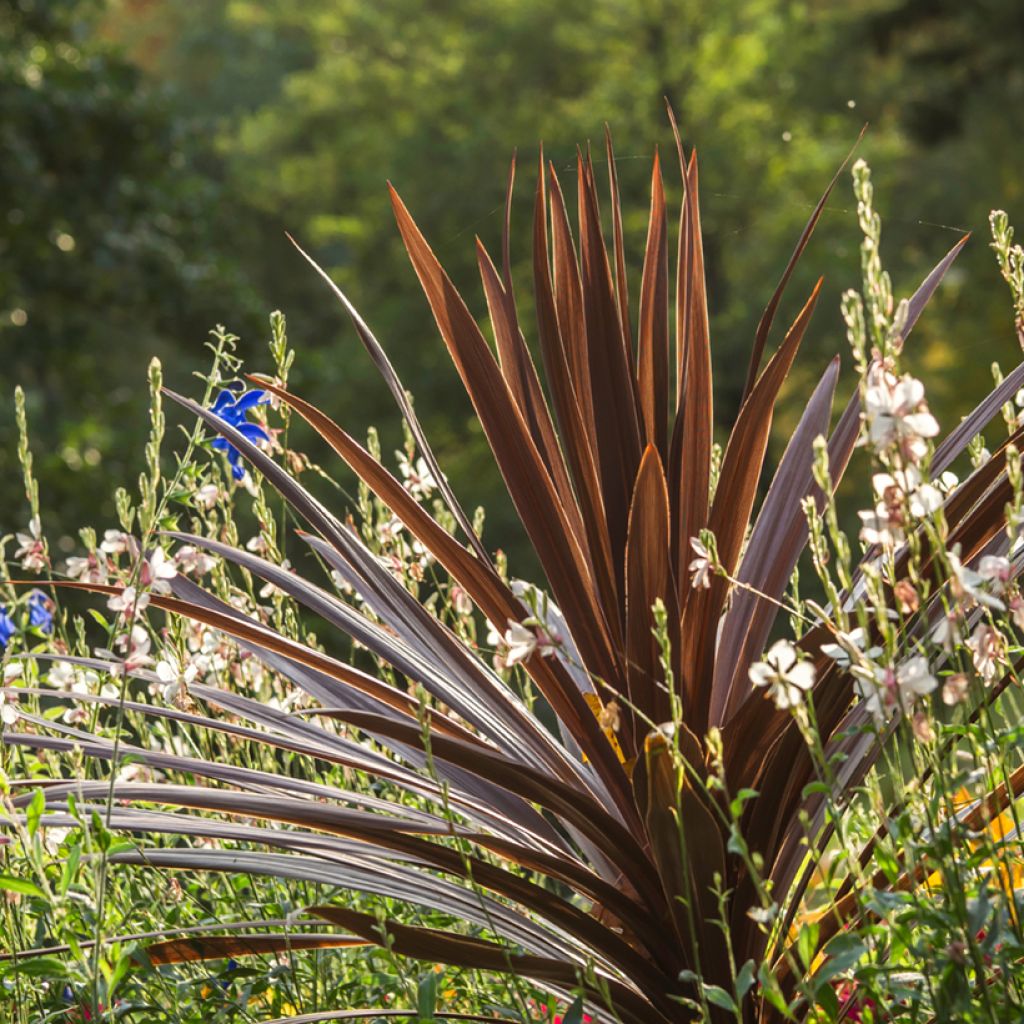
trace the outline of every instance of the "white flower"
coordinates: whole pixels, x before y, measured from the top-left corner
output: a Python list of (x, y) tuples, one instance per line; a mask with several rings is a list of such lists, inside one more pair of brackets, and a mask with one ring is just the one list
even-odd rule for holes
[[(266, 599), (276, 594), (283, 594), (284, 592), (273, 583), (266, 582), (258, 592), (258, 596), (262, 599)], [(281, 564), (280, 568), (291, 572), (290, 560), (284, 560)]]
[(71, 556), (67, 558), (65, 570), (67, 575), (70, 579), (78, 579), (85, 583), (102, 584), (107, 581), (107, 571), (92, 553), (84, 557)]
[(156, 770), (143, 763), (135, 761), (123, 766), (118, 772), (117, 779), (121, 782), (151, 782), (158, 781), (164, 777), (163, 773)]
[(496, 672), (505, 672), (509, 667), (506, 660), (508, 652), (504, 637), (495, 625), (488, 619), (486, 623), (487, 631), (486, 644), (492, 651), (492, 663)]
[(471, 614), (473, 610), (473, 604), (469, 595), (465, 589), (456, 584), (451, 586), (448, 596), (452, 607), (455, 612), (461, 616), (467, 616)]
[(120, 651), (126, 651), (123, 668), (128, 672), (132, 672), (153, 662), (150, 656), (151, 639), (147, 630), (141, 625), (135, 623), (129, 634), (123, 634), (115, 639), (114, 644), (115, 648)]
[(862, 523), (859, 538), (867, 545), (879, 545), (890, 548), (903, 539), (902, 519), (895, 519), (890, 515), (889, 511), (883, 503), (879, 503), (874, 509), (857, 511)]
[[(100, 678), (96, 671), (75, 669), (73, 680), (65, 691), (74, 694), (85, 694), (94, 693), (98, 688), (100, 696), (113, 699), (119, 696), (119, 689), (111, 683), (106, 683), (100, 686)], [(62, 719), (66, 724), (77, 725), (89, 721), (89, 712), (87, 706), (71, 706), (63, 713)]]
[(978, 567), (979, 576), (990, 583), (992, 591), (997, 595), (1001, 595), (1005, 593), (1007, 583), (1012, 579), (1012, 563), (1006, 557), (987, 555), (980, 560)]
[(873, 719), (880, 724), (898, 708), (908, 711), (919, 697), (930, 693), (939, 685), (928, 664), (928, 658), (921, 654), (915, 654), (896, 669), (875, 665), (869, 669), (859, 666), (852, 670), (856, 680), (854, 687), (864, 700)]
[(377, 526), (377, 536), (381, 543), (385, 545), (395, 542), (400, 536), (405, 527), (403, 522), (397, 517), (393, 517)]
[(982, 585), (989, 581), (985, 576), (964, 566), (959, 557), (959, 550), (956, 548), (946, 554), (953, 572), (951, 580), (951, 588), (955, 597), (961, 600), (969, 597), (979, 604), (1001, 611), (1005, 610), (1005, 606), (1002, 601), (981, 589)]
[(863, 658), (873, 659), (878, 657), (883, 651), (877, 646), (865, 651), (866, 635), (864, 629), (859, 626), (848, 632), (837, 631), (836, 636), (837, 643), (827, 643), (820, 646), (820, 652), (838, 663), (843, 668), (848, 668), (853, 661), (859, 661)]
[(20, 660), (10, 662), (4, 667), (2, 675), (3, 681), (6, 684), (23, 677), (24, 673), (23, 664)]
[(90, 693), (98, 689), (101, 696), (108, 697), (118, 696), (119, 691), (113, 683), (106, 683), (100, 686), (100, 676), (96, 671), (85, 669), (77, 672), (75, 682), (72, 688), (72, 692), (83, 693)]
[(758, 924), (767, 925), (772, 923), (778, 915), (779, 908), (777, 904), (773, 902), (767, 907), (761, 907), (751, 906), (747, 911), (747, 916), (753, 921)]
[(191, 545), (186, 545), (179, 548), (175, 553), (174, 558), (178, 571), (187, 574), (193, 573), (198, 576), (204, 575), (212, 570), (217, 564), (216, 558), (208, 553)]
[(971, 636), (966, 642), (966, 646), (971, 650), (974, 666), (986, 684), (991, 683), (998, 674), (1000, 665), (1006, 661), (1006, 640), (1000, 631), (984, 622), (978, 624)]
[(89, 718), (88, 710), (82, 706), (73, 706), (64, 711), (61, 718), (64, 723), (71, 725), (77, 725), (86, 723)]
[(165, 652), (164, 656), (155, 666), (156, 674), (162, 685), (160, 691), (164, 701), (180, 706), (187, 694), (188, 686), (194, 681), (198, 674), (198, 667), (190, 661), (183, 668), (179, 663), (177, 657), (169, 652)]
[(266, 705), (272, 709), (286, 713), (290, 713), (293, 707), (301, 701), (303, 696), (303, 691), (295, 689), (291, 691), (288, 695), (282, 698), (277, 696), (272, 696), (266, 701)]
[(149, 594), (143, 593), (138, 593), (134, 587), (127, 586), (120, 593), (112, 595), (108, 600), (107, 607), (111, 610), (131, 615), (133, 607), (135, 616), (141, 615), (149, 603)]
[(768, 650), (764, 661), (752, 663), (748, 671), (749, 678), (755, 687), (768, 687), (768, 694), (774, 699), (776, 707), (783, 710), (797, 706), (802, 703), (804, 693), (812, 687), (816, 676), (813, 666), (809, 661), (797, 661), (797, 650), (788, 640), (779, 640)]
[(690, 537), (690, 545), (697, 557), (691, 561), (688, 567), (692, 577), (691, 584), (692, 588), (709, 588), (711, 584), (712, 566), (710, 553), (698, 537)]
[(909, 495), (908, 503), (911, 516), (915, 519), (922, 519), (936, 512), (943, 505), (943, 496), (941, 490), (932, 484), (922, 483), (913, 491)]
[(506, 666), (510, 667), (527, 659), (536, 651), (546, 658), (555, 652), (555, 640), (542, 629), (532, 627), (509, 618), (508, 627), (503, 637), (507, 652), (504, 659)]
[(0, 721), (5, 725), (12, 725), (17, 721), (19, 714), (17, 707), (18, 699), (18, 694), (5, 691), (0, 691)]
[(332, 569), (330, 573), (331, 580), (335, 587), (343, 594), (350, 595), (354, 593), (352, 586), (347, 581), (338, 570)]
[(932, 692), (938, 685), (936, 678), (931, 674), (929, 663), (925, 657), (920, 655), (915, 655), (903, 663), (897, 670), (896, 683), (902, 703), (905, 708), (913, 704), (917, 697), (926, 695)]
[(960, 618), (955, 611), (948, 614), (943, 614), (932, 631), (931, 636), (934, 642), (941, 646), (947, 653), (951, 653), (955, 647), (961, 640)]
[(934, 437), (940, 432), (938, 424), (926, 406), (924, 388), (920, 381), (908, 375), (900, 379), (876, 361), (869, 370), (864, 399), (864, 410), (868, 440), (877, 451), (882, 451), (894, 444), (910, 462), (918, 463), (928, 454), (926, 439)]
[(1014, 623), (1018, 628), (1024, 630), (1024, 598), (1018, 595), (1011, 599), (1009, 605)]
[(864, 701), (876, 722), (880, 724), (898, 707), (908, 711), (919, 697), (932, 692), (938, 684), (931, 672), (927, 659), (918, 654), (903, 662), (897, 669), (877, 665), (865, 666), (856, 666), (851, 670), (855, 678), (855, 689)]
[(129, 548), (131, 539), (128, 534), (116, 529), (107, 529), (104, 534), (104, 538), (100, 545), (100, 550), (107, 554), (117, 555), (126, 552)]
[(947, 677), (942, 689), (942, 698), (945, 705), (952, 706), (961, 703), (967, 696), (969, 685), (968, 677), (961, 672)]
[(197, 489), (193, 495), (193, 501), (198, 508), (208, 510), (213, 508), (216, 504), (220, 497), (220, 493), (219, 489), (215, 484), (209, 483)]
[(76, 679), (77, 671), (74, 665), (65, 661), (56, 661), (51, 666), (47, 674), (47, 682), (59, 690), (70, 691)]
[(866, 544), (878, 544), (889, 546), (903, 539), (908, 517), (912, 520), (922, 519), (938, 510), (943, 502), (942, 492), (931, 484), (925, 483), (919, 470), (912, 465), (892, 473), (874, 473), (872, 481), (877, 500), (874, 510), (858, 512), (863, 524), (860, 537)]
[(404, 451), (397, 451), (396, 455), (400, 472), (403, 478), (403, 485), (408, 492), (418, 500), (430, 497), (437, 484), (424, 459), (420, 456), (413, 464)]
[(42, 837), (44, 846), (51, 855), (55, 855), (59, 851), (61, 846), (71, 831), (69, 828), (53, 827), (43, 825), (42, 830)]
[(509, 620), (508, 628), (505, 633), (503, 638), (508, 651), (505, 659), (506, 665), (511, 666), (528, 658), (537, 648), (537, 635), (533, 630), (513, 620)]
[(47, 564), (45, 546), (41, 538), (41, 526), (39, 517), (35, 515), (30, 522), (26, 532), (16, 532), (16, 539), (19, 545), (14, 554), (15, 559), (19, 560), (22, 569), (26, 571), (41, 572), (46, 568)]
[(205, 675), (211, 672), (220, 672), (226, 669), (231, 661), (233, 652), (230, 642), (219, 632), (199, 626), (197, 636), (189, 637), (188, 646), (191, 653), (190, 660), (200, 674)]
[(161, 548), (155, 548), (149, 559), (143, 559), (140, 576), (140, 583), (154, 592), (160, 594), (171, 594), (171, 588), (168, 582), (179, 574), (173, 562)]

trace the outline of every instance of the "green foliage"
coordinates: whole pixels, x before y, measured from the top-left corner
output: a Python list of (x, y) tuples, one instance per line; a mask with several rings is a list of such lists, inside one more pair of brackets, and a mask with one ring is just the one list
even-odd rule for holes
[[(247, 295), (220, 237), (231, 218), (218, 204), (223, 190), (207, 168), (197, 166), (203, 144), (138, 68), (98, 35), (98, 20), (106, 5), (89, 0), (31, 3), (4, 4), (0, 16), (0, 179), (0, 349), (3, 353), (2, 381), (22, 384), (41, 448), (37, 471), (52, 504), (51, 522), (59, 536), (72, 532), (84, 520), (113, 520), (110, 480), (126, 481), (145, 428), (145, 393), (140, 387), (150, 355), (163, 353), (173, 381), (186, 379), (187, 369), (173, 354), (199, 351), (209, 325), (230, 308), (237, 322), (245, 322)], [(24, 523), (14, 459), (13, 422), (0, 416), (0, 495), (5, 529)]]
[[(566, 139), (600, 139), (602, 118), (617, 126), (627, 248), (640, 254), (651, 139), (665, 143), (663, 96), (673, 100), (686, 139), (701, 142), (710, 305), (722, 367), (738, 366), (772, 286), (772, 257), (796, 234), (819, 187), (868, 120), (866, 143), (890, 217), (887, 244), (908, 288), (952, 242), (957, 228), (981, 230), (993, 204), (1020, 222), (1017, 143), (1024, 104), (996, 102), (996, 89), (1016, 90), (1013, 3), (992, 3), (985, 15), (944, 4), (934, 18), (895, 0), (864, 5), (666, 0), (646, 4), (452, 1), (429, 8), (399, 0), (370, 5), (354, 0), (316, 4), (207, 0), (198, 19), (187, 5), (161, 0), (66, 0), (5, 7), (4, 191), (18, 200), (0, 255), (0, 334), (13, 372), (24, 384), (48, 454), (39, 472), (68, 532), (99, 509), (111, 519), (108, 481), (125, 479), (131, 435), (142, 436), (144, 414), (138, 387), (149, 353), (160, 354), (172, 385), (179, 387), (210, 322), (231, 321), (249, 354), (262, 334), (252, 297), (302, 316), (295, 329), (304, 357), (296, 382), (312, 400), (383, 429), (388, 450), (399, 438), (393, 414), (348, 330), (283, 238), (286, 229), (306, 245), (354, 297), (417, 392), (421, 412), (460, 494), (492, 508), (492, 542), (528, 559), (521, 535), (498, 499), (501, 489), (472, 418), (436, 345), (389, 221), (384, 180), (398, 184), (475, 312), (482, 309), (470, 237), (497, 240), (507, 155), (518, 146), (523, 174), (545, 138), (559, 168), (573, 160)], [(1003, 298), (986, 273), (982, 245), (965, 254), (965, 268), (979, 284), (967, 300), (954, 273), (941, 294), (944, 329), (923, 326), (914, 361), (942, 373), (931, 390), (941, 421), (955, 422), (967, 409), (958, 380), (982, 389), (991, 359), (1010, 362)], [(823, 300), (833, 310), (840, 280), (856, 266), (856, 239), (849, 217), (828, 215), (815, 245), (828, 272)], [(954, 59), (962, 117), (944, 116), (956, 133), (907, 135), (917, 98), (940, 97), (934, 81)], [(742, 381), (723, 371), (715, 398), (726, 415), (736, 411)], [(834, 353), (839, 323), (834, 318), (807, 345)], [(779, 436), (794, 425), (802, 401), (783, 397)], [(796, 396), (811, 382), (798, 368), (790, 388)], [(62, 233), (76, 240), (67, 254), (53, 242)], [(30, 317), (22, 329), (9, 325), (16, 308)], [(524, 306), (523, 325), (534, 342), (533, 315)], [(518, 245), (512, 263), (523, 267), (529, 250)], [(72, 376), (53, 374), (55, 355)], [(813, 283), (798, 268), (797, 291)]]

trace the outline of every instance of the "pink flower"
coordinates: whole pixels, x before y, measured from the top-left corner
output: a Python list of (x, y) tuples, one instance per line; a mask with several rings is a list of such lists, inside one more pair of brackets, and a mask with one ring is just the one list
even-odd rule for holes
[(149, 595), (144, 593), (138, 594), (134, 587), (129, 586), (124, 588), (120, 593), (112, 595), (107, 602), (107, 606), (110, 610), (130, 614), (134, 608), (135, 617), (141, 615), (149, 602)]
[(537, 627), (533, 628), (525, 623), (519, 623), (509, 618), (508, 627), (504, 635), (504, 642), (508, 649), (505, 662), (509, 667), (517, 663), (525, 661), (537, 650), (543, 657), (547, 657), (555, 652), (558, 640), (547, 633), (543, 628)]
[(41, 538), (41, 525), (38, 517), (33, 517), (26, 532), (19, 532), (15, 535), (19, 545), (13, 556), (19, 560), (22, 569), (26, 571), (39, 572), (43, 571), (47, 565), (47, 559), (45, 545)]
[(1006, 662), (1006, 640), (1000, 631), (982, 621), (965, 644), (971, 651), (975, 668), (986, 684), (990, 684), (998, 674), (1000, 665)]
[(140, 582), (143, 587), (147, 587), (157, 594), (171, 594), (171, 587), (167, 581), (177, 576), (177, 570), (173, 562), (161, 548), (156, 548), (149, 559), (143, 559), (140, 575)]
[(688, 568), (692, 578), (691, 585), (694, 589), (701, 588), (706, 589), (710, 587), (713, 567), (710, 553), (698, 537), (691, 537), (690, 545), (697, 557), (691, 561)]
[(100, 546), (100, 550), (106, 554), (117, 555), (126, 552), (129, 548), (131, 542), (131, 538), (128, 534), (118, 530), (109, 529), (104, 532), (104, 538)]
[(864, 401), (864, 411), (868, 441), (879, 452), (894, 444), (911, 463), (920, 463), (928, 451), (927, 439), (934, 437), (939, 433), (939, 426), (927, 407), (923, 385), (911, 376), (897, 377), (880, 363), (875, 362), (868, 371)]
[(218, 564), (213, 556), (190, 545), (185, 545), (178, 549), (174, 557), (178, 570), (184, 574), (204, 575), (212, 570)]
[(77, 579), (90, 584), (104, 584), (107, 579), (107, 571), (92, 552), (85, 557), (70, 556), (66, 562), (66, 573), (70, 579)]

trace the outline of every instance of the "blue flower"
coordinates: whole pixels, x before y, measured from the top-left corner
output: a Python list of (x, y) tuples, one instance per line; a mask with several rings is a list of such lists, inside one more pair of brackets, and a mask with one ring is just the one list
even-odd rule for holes
[[(256, 406), (270, 400), (263, 390), (252, 390), (239, 395), (227, 390), (222, 390), (211, 408), (211, 412), (225, 422), (236, 429), (252, 442), (269, 442), (270, 438), (266, 431), (258, 425), (250, 423), (246, 418), (247, 413)], [(219, 437), (212, 441), (212, 447), (226, 452), (234, 479), (242, 480), (245, 474), (241, 461), (241, 453), (223, 437)]]
[(16, 630), (14, 622), (8, 613), (6, 607), (0, 605), (0, 651), (4, 650)]
[(52, 603), (45, 593), (39, 590), (33, 590), (28, 597), (27, 603), (29, 611), (29, 626), (38, 628), (44, 633), (52, 633), (53, 623)]

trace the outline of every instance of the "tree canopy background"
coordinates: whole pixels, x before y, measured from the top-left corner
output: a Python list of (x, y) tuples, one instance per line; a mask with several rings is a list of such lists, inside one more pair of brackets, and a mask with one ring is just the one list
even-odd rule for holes
[[(858, 152), (871, 162), (884, 226), (883, 257), (899, 294), (907, 294), (965, 231), (976, 234), (915, 333), (911, 353), (939, 419), (948, 427), (985, 388), (994, 359), (1008, 369), (1019, 360), (1009, 299), (988, 246), (987, 211), (1001, 206), (1024, 231), (1024, 72), (1018, 59), (1024, 34), (1016, 0), (866, 0), (853, 5), (833, 0), (435, 0), (11, 0), (0, 16), (0, 381), (25, 386), (49, 531), (70, 548), (77, 526), (113, 526), (112, 488), (135, 479), (147, 431), (146, 363), (158, 353), (171, 385), (189, 389), (210, 328), (220, 322), (241, 336), (251, 370), (266, 369), (267, 312), (282, 309), (299, 354), (292, 385), (358, 435), (371, 422), (398, 441), (393, 405), (335, 301), (290, 246), (283, 232), (295, 234), (348, 293), (392, 355), (464, 503), (489, 505), (487, 544), (519, 550), (520, 539), (500, 517), (497, 478), (394, 228), (385, 183), (394, 183), (460, 289), (479, 297), (473, 236), (496, 248), (509, 159), (519, 153), (512, 255), (528, 285), (531, 206), (540, 139), (572, 195), (576, 146), (592, 143), (596, 163), (603, 165), (603, 122), (613, 130), (635, 274), (642, 256), (652, 148), (673, 154), (663, 100), (668, 97), (700, 162), (719, 417), (735, 413), (754, 327), (811, 208), (867, 121), (869, 128)], [(789, 293), (792, 313), (821, 273), (827, 288), (788, 390), (787, 418), (798, 415), (808, 385), (835, 351), (847, 356), (838, 295), (859, 280), (859, 234), (847, 176), (841, 181)], [(13, 409), (0, 411), (0, 534), (28, 519), (16, 464)], [(672, 159), (665, 160), (670, 196), (680, 194)]]

